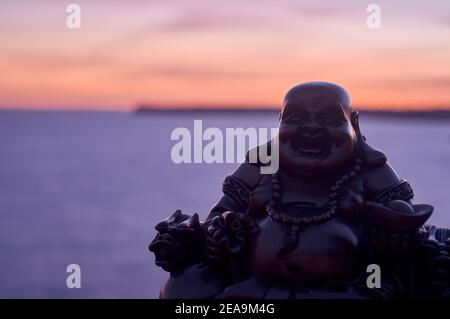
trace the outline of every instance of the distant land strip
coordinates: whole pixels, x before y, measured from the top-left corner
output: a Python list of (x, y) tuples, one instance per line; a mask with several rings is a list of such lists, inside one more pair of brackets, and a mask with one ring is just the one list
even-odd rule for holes
[[(171, 107), (169, 108), (147, 107), (137, 107), (135, 113), (139, 114), (168, 114), (174, 113), (181, 114), (194, 114), (192, 113), (205, 114), (209, 113), (212, 114), (230, 114), (234, 113), (245, 114), (270, 114), (277, 113), (281, 110), (274, 108), (227, 108), (186, 108), (182, 107), (178, 108)], [(450, 120), (450, 110), (403, 110), (399, 111), (381, 110), (368, 110), (363, 108), (362, 110), (358, 110), (361, 115), (365, 115), (377, 117), (415, 118), (420, 119), (443, 119)]]

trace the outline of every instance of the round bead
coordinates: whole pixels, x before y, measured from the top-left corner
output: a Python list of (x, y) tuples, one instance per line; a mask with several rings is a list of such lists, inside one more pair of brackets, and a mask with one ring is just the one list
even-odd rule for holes
[(355, 166), (353, 170), (357, 172), (359, 172), (361, 169), (360, 165), (355, 165)]
[(285, 215), (284, 215), (281, 217), (282, 221), (286, 223), (290, 221), (290, 217)]
[(332, 193), (333, 192), (339, 189), (339, 187), (338, 186), (334, 186), (332, 187), (331, 188)]
[(357, 158), (356, 161), (356, 163), (361, 164), (362, 162), (363, 161), (359, 158)]
[(276, 200), (279, 200), (281, 198), (281, 194), (278, 192), (276, 191), (272, 193), (272, 198)]
[(320, 217), (322, 216), (314, 216), (313, 219), (313, 221), (318, 222), (320, 222), (322, 218)]
[(332, 192), (334, 193), (330, 193), (329, 198), (332, 199), (336, 198), (338, 195), (336, 192)]
[(306, 223), (310, 223), (312, 220), (312, 218), (310, 217), (306, 217), (302, 218), (302, 221)]
[(299, 226), (297, 225), (295, 225), (291, 227), (291, 230), (296, 231), (300, 230), (299, 229)]
[(347, 174), (343, 176), (342, 179), (343, 181), (347, 181), (349, 178), (349, 177)]
[(279, 184), (275, 184), (274, 183), (273, 188), (275, 191), (279, 191), (281, 188)]
[(352, 172), (349, 173), (349, 176), (352, 178), (356, 176), (356, 173), (352, 171)]

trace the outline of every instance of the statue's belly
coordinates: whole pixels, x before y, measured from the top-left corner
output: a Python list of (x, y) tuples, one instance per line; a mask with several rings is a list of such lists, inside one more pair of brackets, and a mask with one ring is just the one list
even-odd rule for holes
[(319, 225), (311, 225), (299, 232), (299, 242), (296, 248), (289, 254), (279, 258), (277, 255), (281, 247), (284, 236), (288, 230), (287, 226), (274, 221), (269, 216), (259, 223), (260, 231), (256, 244), (249, 256), (248, 269), (249, 274), (257, 274), (270, 275), (291, 281), (304, 282), (323, 282), (348, 278), (354, 273), (359, 258), (360, 236), (355, 228), (336, 218)]

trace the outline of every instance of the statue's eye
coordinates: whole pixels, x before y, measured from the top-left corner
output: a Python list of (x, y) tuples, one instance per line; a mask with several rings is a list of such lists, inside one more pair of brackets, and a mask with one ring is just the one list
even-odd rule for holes
[(291, 122), (296, 122), (301, 121), (302, 118), (300, 117), (302, 116), (296, 115), (292, 116), (287, 120)]
[(305, 118), (305, 116), (300, 114), (294, 114), (288, 117), (284, 120), (286, 123), (290, 123), (293, 124), (302, 122)]
[(326, 115), (320, 118), (321, 123), (328, 126), (338, 126), (340, 123), (340, 121), (336, 118), (332, 116)]

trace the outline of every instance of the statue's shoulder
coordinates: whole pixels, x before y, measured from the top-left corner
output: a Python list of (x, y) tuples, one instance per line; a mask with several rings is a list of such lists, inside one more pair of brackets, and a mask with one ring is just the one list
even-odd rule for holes
[[(221, 199), (221, 206), (227, 206), (228, 211), (232, 205), (235, 209), (236, 203), (242, 211), (248, 210), (251, 194), (258, 186), (262, 180), (261, 167), (260, 163), (250, 163), (247, 159), (244, 163), (240, 164), (236, 170), (225, 178), (222, 187), (222, 191), (226, 197)], [(229, 199), (233, 199), (234, 204), (230, 205), (223, 202), (229, 202)]]
[(231, 175), (227, 176), (225, 180), (231, 180), (243, 185), (247, 189), (251, 190), (255, 189), (258, 185), (262, 177), (259, 165), (252, 164), (245, 162), (239, 165), (239, 166)]
[(261, 178), (260, 170), (257, 166), (244, 162), (231, 174), (225, 177), (222, 187), (222, 191), (224, 195), (212, 209), (207, 219), (210, 219), (221, 214), (226, 211), (234, 211), (243, 212), (247, 210), (249, 206), (252, 191), (258, 186)]
[(371, 199), (374, 199), (381, 196), (385, 193), (395, 190), (397, 188), (411, 188), (408, 182), (400, 178), (390, 164), (386, 161), (384, 164), (375, 166), (373, 165), (364, 165), (364, 168), (362, 174), (364, 182), (364, 187), (366, 195)]
[[(266, 157), (271, 155), (271, 145), (270, 141), (266, 143), (258, 146), (248, 151), (245, 157), (245, 162), (241, 164), (233, 173), (225, 178), (230, 180), (234, 180), (239, 183), (243, 184), (247, 189), (252, 190), (256, 188), (260, 182), (263, 175), (261, 172), (261, 167), (265, 166), (268, 160)], [(260, 148), (264, 147), (265, 152), (260, 152)]]

